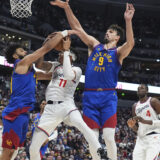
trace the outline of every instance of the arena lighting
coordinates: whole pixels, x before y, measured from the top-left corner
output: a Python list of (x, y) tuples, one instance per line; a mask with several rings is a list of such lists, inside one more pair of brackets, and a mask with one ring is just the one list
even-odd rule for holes
[[(139, 85), (139, 84), (130, 83), (124, 82), (118, 82), (117, 86), (116, 88), (120, 90), (136, 91), (137, 91), (137, 89)], [(147, 86), (149, 87), (149, 93), (160, 94), (160, 87), (151, 86)], [(0, 65), (3, 65), (9, 67), (13, 67), (13, 64), (11, 64), (7, 63), (7, 62), (4, 56), (0, 56)], [(80, 79), (80, 82), (83, 83), (85, 82), (85, 77), (83, 74)], [(35, 70), (40, 71), (40, 70), (35, 68)]]

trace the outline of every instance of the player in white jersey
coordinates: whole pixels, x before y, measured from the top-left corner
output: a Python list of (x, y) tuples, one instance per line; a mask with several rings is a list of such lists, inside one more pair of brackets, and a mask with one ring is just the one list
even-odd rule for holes
[(107, 160), (106, 153), (101, 147), (94, 133), (84, 122), (80, 113), (75, 105), (74, 100), (74, 93), (77, 86), (79, 82), (82, 72), (80, 68), (79, 67), (75, 67), (71, 65), (71, 62), (73, 58), (73, 54), (72, 57), (69, 51), (67, 51), (70, 47), (70, 40), (68, 39), (64, 42), (64, 46), (65, 50), (64, 53), (60, 53), (58, 62), (54, 62), (52, 63), (52, 67), (49, 72), (52, 72), (52, 78), (46, 90), (46, 96), (47, 104), (42, 115), (39, 123), (33, 135), (32, 142), (30, 148), (30, 160), (40, 160), (40, 155), (39, 150), (41, 146), (48, 137), (54, 130), (62, 121), (67, 121), (70, 125), (74, 126), (80, 130), (84, 135), (84, 136), (88, 142), (92, 151), (92, 156), (95, 160), (99, 160), (103, 158)]
[(142, 84), (138, 87), (138, 90), (137, 94), (139, 98), (139, 101), (133, 105), (132, 109), (132, 113), (133, 117), (128, 120), (128, 126), (137, 132), (137, 138), (135, 147), (133, 153), (133, 160), (157, 160), (160, 150), (160, 102), (158, 99), (150, 97), (147, 96), (148, 91), (148, 87), (146, 85)]

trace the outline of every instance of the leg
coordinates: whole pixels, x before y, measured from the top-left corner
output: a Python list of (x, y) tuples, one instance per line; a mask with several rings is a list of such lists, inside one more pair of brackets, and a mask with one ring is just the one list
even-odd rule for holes
[(97, 151), (100, 147), (101, 149), (101, 147), (100, 143), (99, 143), (97, 138), (92, 130), (87, 126), (83, 120), (81, 115), (79, 111), (77, 110), (72, 112), (71, 112), (69, 116), (69, 119), (72, 125), (79, 129), (81, 132), (82, 133), (83, 133), (85, 138), (89, 144), (91, 151), (91, 152), (93, 159), (98, 160), (100, 160), (100, 156), (97, 153)]
[(104, 128), (103, 130), (103, 134), (107, 149), (108, 157), (112, 160), (117, 160), (117, 148), (115, 140), (115, 128)]
[(41, 160), (40, 151), (40, 149), (42, 145), (48, 137), (44, 132), (37, 128), (36, 128), (33, 135), (31, 144), (29, 149), (30, 155), (30, 160)]
[(18, 147), (23, 146), (24, 140), (25, 140), (25, 136), (23, 136), (27, 133), (24, 133), (23, 128), (25, 126), (29, 127), (28, 126), (28, 115), (19, 115), (14, 121), (10, 121), (5, 119), (3, 119), (4, 130), (3, 131), (3, 136), (2, 145), (3, 149), (2, 153), (1, 160), (11, 160), (13, 154)]
[(15, 149), (14, 152), (11, 158), (11, 160), (14, 160), (16, 157), (18, 153), (18, 151), (19, 147), (16, 151)]
[[(96, 134), (94, 135), (98, 138), (96, 139), (99, 139), (99, 129), (92, 129), (92, 131)], [(91, 153), (91, 155), (93, 155), (95, 154), (93, 149), (91, 148), (94, 146), (89, 145), (89, 149)], [(92, 159), (95, 160), (97, 159)], [(93, 156), (93, 157), (94, 157), (95, 156)]]
[(62, 112), (64, 111), (60, 109), (63, 108), (56, 105), (46, 105), (44, 112), (41, 117), (38, 125), (34, 132), (32, 139), (31, 145), (29, 151), (30, 149), (30, 160), (40, 160), (41, 158), (40, 153), (40, 149), (42, 145), (48, 138), (52, 133), (59, 123), (62, 122), (62, 117), (63, 119), (65, 113)]
[(108, 156), (111, 160), (117, 160), (117, 148), (115, 140), (115, 129), (117, 122), (117, 113), (116, 115), (117, 109), (117, 98), (115, 90), (107, 93), (104, 105), (101, 109), (101, 123), (103, 127), (103, 134), (107, 150)]
[(135, 147), (133, 151), (133, 160), (147, 160), (146, 157), (145, 145), (144, 144), (142, 140), (138, 138), (137, 138)]
[(11, 160), (13, 154), (15, 150), (13, 149), (11, 149), (3, 148), (2, 154), (0, 158), (0, 160)]
[(149, 159), (154, 160), (158, 160), (158, 156), (160, 152), (160, 135), (158, 134), (152, 134), (154, 135), (150, 135), (146, 137), (147, 148), (146, 151), (146, 159), (144, 160), (151, 160)]

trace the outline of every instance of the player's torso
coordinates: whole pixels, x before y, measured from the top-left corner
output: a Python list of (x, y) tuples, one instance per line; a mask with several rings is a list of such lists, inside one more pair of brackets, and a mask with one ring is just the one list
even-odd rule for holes
[[(67, 98), (73, 98), (74, 93), (77, 86), (79, 82), (79, 80), (73, 81), (75, 80), (66, 80), (64, 77), (63, 70), (63, 66), (59, 65), (61, 66), (56, 67), (53, 72), (52, 75), (52, 79), (49, 84), (46, 90), (46, 98), (47, 102), (49, 100), (58, 101), (62, 101)], [(78, 68), (76, 67), (71, 67), (74, 68)]]
[[(158, 120), (158, 119), (157, 115), (155, 111), (152, 107), (150, 103), (151, 97), (149, 97), (147, 101), (143, 103), (138, 102), (135, 109), (136, 116), (139, 116), (146, 120)], [(146, 135), (147, 133), (154, 132), (152, 131), (159, 132), (160, 134), (160, 129), (151, 125), (144, 124), (139, 122), (138, 125), (139, 123), (138, 134), (141, 136)]]
[(13, 72), (11, 80), (11, 96), (10, 103), (17, 101), (15, 102), (19, 103), (23, 103), (23, 105), (24, 105), (28, 103), (34, 103), (35, 101), (36, 82), (36, 78), (34, 69), (32, 68), (25, 74), (19, 74), (14, 71)]
[(108, 49), (109, 50), (104, 49), (104, 45), (100, 44), (92, 51), (91, 55), (88, 60), (85, 77), (85, 88), (115, 88), (117, 84), (118, 78), (118, 74), (121, 67), (117, 57), (117, 50), (116, 48)]

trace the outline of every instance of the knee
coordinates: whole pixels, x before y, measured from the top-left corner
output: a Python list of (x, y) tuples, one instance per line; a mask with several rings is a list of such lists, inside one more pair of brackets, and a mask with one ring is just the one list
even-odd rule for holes
[(104, 128), (103, 131), (103, 136), (105, 141), (111, 142), (115, 142), (115, 129), (111, 128)]
[(36, 146), (32, 143), (31, 144), (29, 148), (29, 152), (31, 156), (36, 156), (34, 155), (38, 154), (39, 151), (38, 150)]

